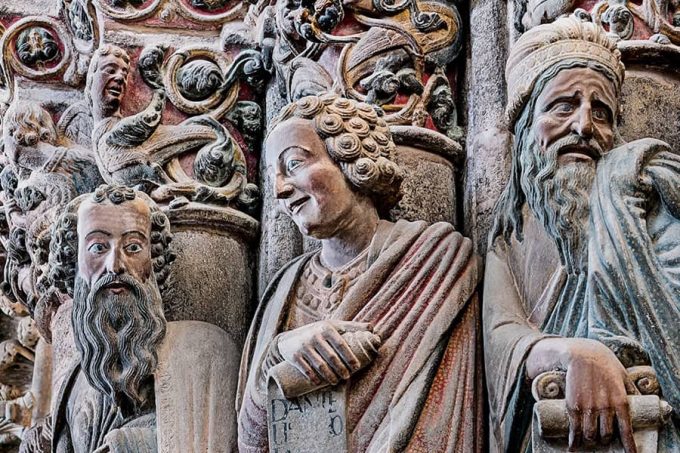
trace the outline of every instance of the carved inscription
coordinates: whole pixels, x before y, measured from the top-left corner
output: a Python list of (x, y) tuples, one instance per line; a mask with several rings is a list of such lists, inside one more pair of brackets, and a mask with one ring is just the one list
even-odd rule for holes
[(274, 381), (270, 380), (268, 391), (268, 415), (269, 445), (271, 453), (300, 453), (324, 451), (343, 452), (348, 452), (346, 428), (346, 397), (345, 386), (327, 387), (296, 398), (287, 399)]

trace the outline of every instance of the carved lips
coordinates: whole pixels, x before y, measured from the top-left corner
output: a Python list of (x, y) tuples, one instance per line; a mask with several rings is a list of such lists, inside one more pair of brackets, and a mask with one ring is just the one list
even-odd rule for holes
[(304, 196), (299, 198), (298, 198), (288, 203), (286, 207), (291, 214), (296, 214), (301, 208), (310, 198), (309, 196)]
[(563, 165), (571, 163), (584, 162), (596, 162), (600, 159), (601, 155), (600, 151), (595, 148), (584, 143), (580, 143), (573, 145), (568, 145), (562, 148), (558, 152), (558, 161), (560, 165)]
[(123, 84), (116, 80), (112, 80), (105, 88), (106, 93), (109, 99), (119, 101), (122, 95), (123, 89)]
[(110, 291), (111, 293), (116, 294), (120, 294), (126, 291), (130, 290), (130, 285), (127, 284), (118, 280), (115, 280), (105, 285), (104, 288)]

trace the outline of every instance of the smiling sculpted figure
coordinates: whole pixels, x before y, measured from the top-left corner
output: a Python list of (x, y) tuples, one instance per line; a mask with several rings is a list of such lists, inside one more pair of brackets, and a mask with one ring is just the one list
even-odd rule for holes
[[(680, 403), (680, 336), (678, 330), (680, 288), (678, 276), (680, 213), (680, 158), (663, 142), (647, 138), (614, 148), (617, 139), (616, 122), (624, 70), (616, 45), (599, 26), (570, 17), (531, 29), (514, 44), (507, 65), (509, 122), (515, 133), (511, 178), (499, 202), (487, 258), (484, 296), (485, 356), (490, 403), (492, 451), (531, 451), (532, 380), (547, 372), (563, 372), (565, 381), (555, 388), (554, 397), (565, 400), (568, 417), (562, 450), (566, 450), (567, 435), (570, 448), (589, 448), (619, 438), (628, 453), (636, 451), (635, 420), (628, 395), (638, 393), (630, 376), (651, 365), (658, 376), (662, 396), (677, 408)], [(658, 449), (678, 451), (677, 419), (664, 427)]]
[[(399, 199), (402, 170), (391, 160), (395, 147), (387, 126), (370, 105), (328, 94), (300, 99), (283, 110), (266, 141), (266, 170), (275, 175), (275, 194), (283, 211), (291, 217), (302, 233), (321, 241), (321, 249), (304, 255), (285, 266), (269, 285), (254, 320), (242, 362), (239, 426), (239, 445), (242, 452), (270, 451), (267, 435), (267, 391), (270, 378), (276, 381), (287, 397), (297, 397), (319, 388), (345, 386), (347, 447), (351, 452), (398, 451), (481, 451), (480, 437), (482, 426), (477, 299), (478, 268), (471, 244), (448, 224), (398, 221), (394, 223), (381, 219)], [(278, 373), (284, 367), (295, 372)]]
[(162, 300), (169, 278), (169, 265), (175, 257), (169, 247), (171, 238), (169, 220), (148, 196), (128, 188), (113, 186), (100, 186), (94, 193), (80, 196), (68, 204), (53, 231), (53, 245), (50, 255), (50, 279), (55, 287), (73, 296), (72, 331), (80, 359), (64, 380), (54, 406), (52, 448), (53, 452), (152, 452), (233, 451), (235, 444), (233, 410), (223, 403), (232, 398), (235, 390), (230, 384), (230, 367), (214, 352), (231, 353), (234, 346), (224, 331), (212, 325), (196, 321), (166, 322)]

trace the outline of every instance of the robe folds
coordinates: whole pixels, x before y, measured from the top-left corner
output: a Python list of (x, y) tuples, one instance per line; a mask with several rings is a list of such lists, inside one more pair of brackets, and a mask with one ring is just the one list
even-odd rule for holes
[[(414, 452), (465, 452), (482, 451), (484, 447), (483, 416), (484, 403), (479, 328), (478, 299), (476, 291), (479, 278), (477, 257), (473, 254), (471, 242), (459, 235), (450, 224), (399, 221), (395, 223), (381, 221), (368, 249), (366, 269), (342, 300), (330, 319), (370, 322), (382, 340), (376, 359), (366, 368), (353, 375), (348, 382), (347, 401), (348, 444), (351, 452), (409, 451)], [(239, 447), (242, 452), (267, 452), (266, 376), (262, 376), (262, 365), (270, 343), (283, 329), (292, 303), (294, 288), (306, 263), (316, 251), (291, 262), (276, 275), (264, 295), (253, 322), (242, 360), (241, 379), (237, 401), (239, 408)]]
[(153, 377), (155, 406), (140, 416), (125, 418), (109, 398), (89, 385), (79, 363), (74, 366), (62, 384), (54, 405), (52, 450), (56, 453), (89, 453), (108, 448), (111, 453), (205, 453), (231, 453), (236, 449), (235, 426), (235, 414), (229, 402), (234, 400), (237, 367), (218, 358), (222, 355), (232, 357), (237, 351), (237, 346), (225, 331), (214, 325), (198, 321), (168, 322), (165, 337), (158, 349), (158, 365)]
[(530, 427), (533, 402), (524, 364), (534, 344), (548, 336), (585, 337), (600, 340), (616, 352), (628, 347), (627, 357), (643, 357), (642, 362), (628, 365), (652, 364), (659, 379), (663, 396), (675, 409), (675, 419), (663, 428), (659, 440), (659, 451), (680, 451), (677, 411), (680, 407), (680, 224), (680, 156), (671, 152), (667, 144), (654, 139), (643, 139), (613, 149), (599, 161), (591, 197), (587, 271), (568, 275), (560, 261), (554, 243), (534, 216), (524, 207), (524, 241), (518, 241), (514, 235), (509, 244), (499, 238), (487, 255), (484, 295), (485, 358), (490, 405), (491, 451), (530, 451)]

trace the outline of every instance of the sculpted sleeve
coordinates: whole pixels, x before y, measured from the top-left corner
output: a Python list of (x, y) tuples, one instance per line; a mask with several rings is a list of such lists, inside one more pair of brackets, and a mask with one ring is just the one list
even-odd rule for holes
[(533, 345), (546, 336), (535, 326), (528, 321), (529, 314), (525, 310), (504, 253), (500, 246), (487, 254), (484, 289), (483, 317), (485, 360), (490, 409), (491, 451), (505, 451), (509, 445), (521, 443), (524, 439), (513, 439), (514, 435), (527, 432), (526, 425), (521, 427), (517, 425), (530, 422), (531, 405), (530, 386), (525, 376), (525, 361)]
[(680, 155), (674, 153), (666, 143), (651, 138), (632, 142), (610, 151), (599, 166), (591, 209), (593, 232), (589, 244), (591, 257), (589, 279), (589, 297), (591, 301), (590, 335), (606, 343), (617, 337), (623, 337), (639, 344), (649, 356), (659, 379), (664, 397), (677, 409), (680, 405), (680, 336), (678, 330), (680, 311), (680, 273), (677, 266), (680, 261)]

